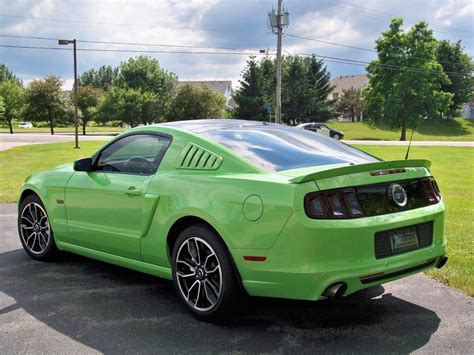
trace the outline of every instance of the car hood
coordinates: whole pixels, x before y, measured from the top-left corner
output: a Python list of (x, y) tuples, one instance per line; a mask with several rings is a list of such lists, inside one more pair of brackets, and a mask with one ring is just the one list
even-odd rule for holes
[(52, 171), (73, 171), (73, 163), (65, 163), (67, 164), (62, 164), (55, 167), (49, 170)]

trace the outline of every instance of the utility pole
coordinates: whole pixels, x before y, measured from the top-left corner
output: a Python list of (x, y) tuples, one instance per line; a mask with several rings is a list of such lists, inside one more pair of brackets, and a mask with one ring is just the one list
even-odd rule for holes
[(77, 81), (77, 56), (76, 39), (72, 39), (74, 40), (58, 40), (58, 44), (60, 45), (64, 45), (73, 44), (73, 49), (74, 71), (74, 100), (75, 118), (74, 122), (75, 128), (75, 144), (74, 148), (79, 150), (79, 124), (78, 109), (77, 100), (78, 102), (77, 93), (78, 88)]
[(289, 24), (289, 12), (282, 8), (283, 4), (282, 5), (283, 0), (278, 0), (277, 11), (273, 10), (269, 13), (269, 20), (270, 26), (273, 32), (277, 34), (277, 47), (276, 70), (276, 99), (275, 118), (275, 122), (281, 124), (282, 120), (281, 119), (281, 80), (282, 58), (282, 41), (283, 27), (287, 27)]
[(277, 47), (276, 70), (276, 123), (281, 124), (281, 81), (282, 53), (282, 31), (283, 33), (282, 24), (282, 18), (281, 14), (282, 0), (278, 0), (277, 19)]

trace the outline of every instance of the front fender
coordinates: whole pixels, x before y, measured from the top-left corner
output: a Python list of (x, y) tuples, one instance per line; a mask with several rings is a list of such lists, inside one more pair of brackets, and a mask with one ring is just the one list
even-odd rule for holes
[[(69, 236), (68, 234), (66, 222), (65, 195), (65, 185), (74, 172), (71, 171), (51, 171), (31, 175), (31, 176), (26, 179), (20, 191), (20, 197), (24, 195), (24, 192), (31, 191), (37, 195), (42, 201), (46, 211), (47, 212), (50, 225), (53, 231), (55, 240), (60, 241), (67, 241)], [(18, 210), (19, 208), (20, 198), (18, 204)]]

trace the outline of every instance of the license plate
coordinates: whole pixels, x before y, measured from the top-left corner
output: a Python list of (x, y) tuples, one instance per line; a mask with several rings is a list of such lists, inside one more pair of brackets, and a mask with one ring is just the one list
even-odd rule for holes
[(417, 232), (415, 227), (406, 228), (397, 230), (391, 232), (390, 243), (391, 241), (391, 249), (393, 254), (401, 253), (402, 252), (419, 248), (419, 241), (417, 236)]

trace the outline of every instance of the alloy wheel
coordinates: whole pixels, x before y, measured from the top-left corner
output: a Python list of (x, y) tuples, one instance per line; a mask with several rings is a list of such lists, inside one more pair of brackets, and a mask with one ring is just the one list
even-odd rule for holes
[(43, 208), (38, 203), (31, 202), (24, 207), (20, 216), (20, 228), (21, 236), (25, 246), (28, 250), (30, 252), (34, 254), (40, 254), (44, 252), (50, 243), (51, 234), (49, 222), (47, 215)]
[(179, 248), (176, 257), (175, 276), (181, 293), (184, 298), (191, 307), (199, 311), (207, 311), (211, 309), (218, 303), (222, 289), (222, 272), (220, 263), (217, 255), (209, 243), (198, 237), (192, 237), (185, 240)]

